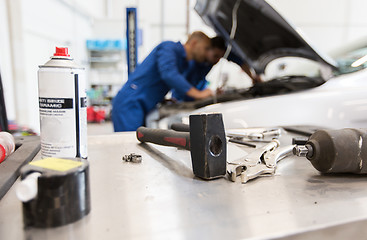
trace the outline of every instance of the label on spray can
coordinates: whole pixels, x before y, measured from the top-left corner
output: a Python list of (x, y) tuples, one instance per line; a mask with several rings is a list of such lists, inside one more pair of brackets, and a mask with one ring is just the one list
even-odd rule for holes
[(67, 48), (56, 48), (56, 52), (49, 62), (39, 68), (38, 72), (39, 84), (39, 105), (40, 117), (41, 139), (41, 153), (43, 157), (52, 157), (73, 158), (78, 157), (87, 158), (87, 133), (86, 104), (86, 86), (84, 69), (74, 63), (67, 53)]

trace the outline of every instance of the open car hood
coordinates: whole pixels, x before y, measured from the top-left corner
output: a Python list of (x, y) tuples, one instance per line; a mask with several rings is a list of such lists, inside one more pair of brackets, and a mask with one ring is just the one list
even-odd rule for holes
[[(244, 59), (259, 73), (263, 73), (268, 63), (277, 58), (291, 56), (301, 57), (313, 60), (335, 69), (338, 65), (330, 58), (314, 49), (289, 23), (264, 0), (197, 0), (195, 9), (207, 25), (211, 26), (216, 32), (232, 44), (232, 50)], [(230, 41), (230, 35), (232, 27), (232, 15), (235, 4), (239, 4), (237, 12), (237, 26), (234, 38)]]

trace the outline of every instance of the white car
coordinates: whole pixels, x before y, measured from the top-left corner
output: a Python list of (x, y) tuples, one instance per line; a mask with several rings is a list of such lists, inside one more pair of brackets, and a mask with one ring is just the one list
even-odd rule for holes
[(237, 128), (263, 126), (261, 127), (272, 126), (310, 125), (334, 128), (354, 127), (357, 128), (367, 128), (367, 69), (356, 72), (347, 74), (332, 78), (320, 86), (305, 91), (275, 96), (215, 104), (202, 108), (196, 110), (195, 112), (222, 112), (226, 128)]
[[(218, 112), (223, 113), (225, 128), (234, 128), (309, 125), (332, 128), (357, 127), (367, 128), (367, 41), (344, 47), (335, 53), (332, 58), (322, 55), (308, 44), (294, 28), (263, 0), (248, 0), (244, 1), (228, 0), (221, 0), (207, 1), (197, 1), (196, 9), (206, 23), (232, 43), (232, 47), (237, 54), (242, 56), (259, 73), (274, 73), (274, 69), (281, 68), (292, 68), (292, 76), (280, 76), (247, 89), (243, 89), (228, 93), (218, 99), (220, 103), (212, 104), (214, 99), (181, 104), (174, 104), (163, 106), (159, 109), (159, 116), (155, 115), (156, 121), (151, 120), (155, 117), (150, 116), (148, 127), (168, 128), (173, 122), (181, 122), (188, 123), (188, 116), (193, 113), (206, 112)], [(293, 58), (302, 58), (317, 63), (309, 68), (297, 61), (289, 61)], [(233, 18), (237, 21), (236, 34), (232, 42), (229, 38), (233, 25)], [(299, 75), (293, 75), (299, 71)], [(237, 16), (233, 17), (235, 11)], [(236, 13), (236, 3), (238, 8)]]

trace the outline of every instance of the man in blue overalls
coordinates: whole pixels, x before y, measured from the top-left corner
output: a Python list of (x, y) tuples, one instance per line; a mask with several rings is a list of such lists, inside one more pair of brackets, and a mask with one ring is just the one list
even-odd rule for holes
[[(184, 74), (184, 75), (189, 82), (199, 90), (203, 90), (208, 86), (208, 82), (205, 78), (215, 64), (217, 64), (224, 55), (227, 47), (226, 46), (225, 41), (222, 37), (219, 36), (211, 38), (211, 47), (208, 52), (207, 57), (205, 62), (197, 62), (194, 60), (190, 61), (188, 69)], [(244, 71), (252, 80), (253, 84), (261, 81), (260, 77), (256, 73), (244, 60), (231, 51), (226, 59), (235, 63), (241, 67)], [(172, 92), (172, 98), (180, 102), (183, 101), (192, 101), (196, 99), (194, 99), (173, 89)]]
[(112, 119), (115, 131), (134, 131), (140, 126), (145, 125), (145, 117), (158, 103), (162, 101), (167, 93), (172, 89), (195, 99), (200, 99), (208, 97), (213, 94), (211, 90), (207, 89), (201, 91), (197, 89), (184, 78), (183, 73), (187, 70), (189, 61), (194, 60), (199, 63), (205, 61), (210, 47), (210, 39), (203, 32), (193, 32), (183, 46), (180, 42), (165, 41), (159, 44), (135, 70), (130, 76), (126, 83), (114, 98), (112, 104)]

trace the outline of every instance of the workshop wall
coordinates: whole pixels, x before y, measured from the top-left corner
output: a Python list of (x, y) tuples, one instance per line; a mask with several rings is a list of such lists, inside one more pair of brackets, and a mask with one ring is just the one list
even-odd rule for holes
[[(31, 1), (23, 0), (2, 0), (1, 11), (7, 12), (8, 22), (7, 34), (9, 41), (2, 45), (2, 49), (10, 49), (6, 60), (11, 62), (11, 69), (5, 68), (2, 74), (6, 83), (4, 87), (7, 93), (14, 91), (14, 99), (7, 98), (9, 104), (8, 109), (15, 109), (15, 113), (10, 111), (9, 119), (14, 120), (14, 116), (18, 124), (29, 127), (38, 132), (39, 128), (38, 97), (38, 85), (37, 76), (38, 66), (43, 64), (48, 60), (55, 50), (55, 46), (65, 46), (70, 48), (70, 53), (81, 64), (86, 66), (87, 60), (85, 45), (85, 39), (91, 34), (93, 19), (104, 16), (104, 0), (98, 0), (89, 1), (79, 0), (35, 0)], [(7, 83), (12, 82), (12, 85)]]
[(0, 70), (2, 81), (3, 87), (5, 88), (4, 91), (5, 102), (7, 103), (7, 115), (9, 119), (15, 119), (16, 113), (15, 115), (14, 93), (13, 82), (12, 80), (13, 78), (11, 60), (11, 52), (9, 46), (10, 46), (9, 31), (8, 18), (8, 14), (6, 0), (0, 0), (0, 59)]

